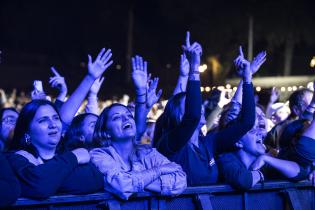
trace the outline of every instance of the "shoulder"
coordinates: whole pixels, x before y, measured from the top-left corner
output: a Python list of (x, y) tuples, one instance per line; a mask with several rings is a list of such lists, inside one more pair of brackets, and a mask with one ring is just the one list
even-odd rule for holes
[(218, 156), (218, 161), (222, 163), (222, 165), (231, 164), (239, 162), (239, 161), (237, 157), (234, 153), (230, 152), (231, 153), (224, 153)]
[(23, 157), (29, 161), (27, 162), (29, 162), (37, 166), (38, 165), (42, 164), (42, 160), (41, 162), (40, 159), (35, 157), (34, 155), (24, 150), (18, 150), (20, 151), (16, 151), (16, 152), (12, 154), (16, 155), (16, 157)]

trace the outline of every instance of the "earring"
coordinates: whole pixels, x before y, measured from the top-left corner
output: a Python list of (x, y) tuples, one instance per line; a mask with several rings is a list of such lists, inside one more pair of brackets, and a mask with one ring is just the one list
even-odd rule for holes
[(32, 144), (31, 143), (31, 139), (29, 134), (24, 134), (25, 143), (28, 145)]

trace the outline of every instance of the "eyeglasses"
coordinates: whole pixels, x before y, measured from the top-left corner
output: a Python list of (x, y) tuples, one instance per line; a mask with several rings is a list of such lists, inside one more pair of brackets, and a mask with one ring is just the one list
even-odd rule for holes
[(8, 124), (11, 125), (15, 125), (17, 120), (17, 118), (12, 116), (8, 116), (2, 119), (2, 123)]

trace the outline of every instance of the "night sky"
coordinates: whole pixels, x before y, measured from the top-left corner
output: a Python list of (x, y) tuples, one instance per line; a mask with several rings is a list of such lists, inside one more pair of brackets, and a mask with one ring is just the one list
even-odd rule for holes
[[(133, 14), (132, 54), (139, 54), (149, 61), (149, 71), (160, 78), (160, 86), (165, 90), (165, 94), (169, 93), (176, 82), (178, 72), (179, 58), (186, 30), (190, 30), (192, 39), (201, 43), (203, 47), (203, 63), (209, 64), (209, 57), (215, 57), (222, 67), (222, 76), (233, 77), (232, 59), (237, 55), (237, 49), (239, 45), (243, 45), (246, 51), (247, 45), (249, 16), (254, 19), (254, 54), (262, 50), (266, 50), (268, 54), (267, 62), (258, 76), (268, 76), (283, 75), (285, 44), (288, 39), (293, 45), (291, 75), (300, 75), (311, 74), (315, 72), (309, 65), (310, 61), (315, 54), (315, 2), (303, 0), (295, 1), (274, 0), (260, 1), (256, 0), (238, 1), (219, 0), (215, 1), (209, 0), (161, 0), (157, 1), (143, 0), (125, 1), (121, 0), (57, 1), (38, 1), (0, 0), (0, 48), (2, 52), (1, 75), (0, 87), (9, 90), (15, 87), (21, 90), (30, 90), (33, 79), (43, 80), (45, 90), (51, 91), (48, 86), (48, 79), (51, 74), (49, 66), (55, 66), (66, 79), (70, 92), (76, 87), (86, 72), (87, 53), (95, 56), (102, 47), (112, 48), (114, 64), (105, 74), (106, 79), (102, 89), (101, 98), (127, 93), (132, 94), (132, 86), (127, 77), (126, 68), (128, 27), (130, 14)], [(214, 81), (209, 69), (202, 77), (202, 83), (208, 85), (217, 82), (224, 84), (224, 81)], [(117, 64), (122, 67), (117, 69)]]

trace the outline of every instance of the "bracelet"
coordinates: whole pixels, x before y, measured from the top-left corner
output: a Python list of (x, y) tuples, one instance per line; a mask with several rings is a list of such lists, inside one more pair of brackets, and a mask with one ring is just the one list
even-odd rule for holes
[(192, 75), (196, 74), (200, 74), (199, 70), (198, 69), (197, 71), (189, 72), (189, 76)]
[(146, 101), (142, 102), (137, 101), (134, 103), (139, 104), (146, 104)]
[(136, 94), (137, 97), (145, 96), (147, 94), (145, 93), (141, 94)]
[(259, 173), (261, 186), (262, 190), (264, 187), (264, 177), (263, 173), (259, 170), (256, 171)]

